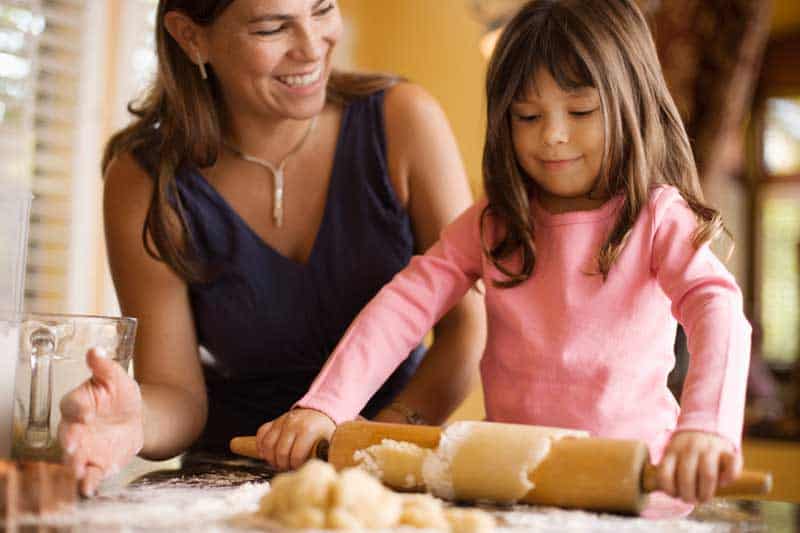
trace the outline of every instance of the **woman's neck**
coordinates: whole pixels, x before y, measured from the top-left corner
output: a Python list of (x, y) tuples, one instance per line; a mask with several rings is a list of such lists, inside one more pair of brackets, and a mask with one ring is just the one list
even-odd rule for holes
[(246, 115), (228, 117), (227, 124), (223, 131), (222, 137), (224, 142), (233, 147), (239, 152), (275, 163), (280, 162), (303, 137), (307, 133), (312, 116), (307, 119), (294, 119), (282, 117), (270, 117)]

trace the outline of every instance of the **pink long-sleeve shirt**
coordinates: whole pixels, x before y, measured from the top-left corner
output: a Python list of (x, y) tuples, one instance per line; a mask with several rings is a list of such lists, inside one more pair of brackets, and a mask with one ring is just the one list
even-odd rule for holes
[[(596, 436), (639, 439), (649, 443), (654, 460), (658, 460), (672, 432), (692, 429), (720, 434), (739, 446), (742, 426), (751, 329), (743, 313), (741, 293), (734, 279), (706, 245), (695, 248), (691, 241), (698, 220), (675, 188), (654, 187), (605, 283), (597, 271), (597, 255), (616, 219), (624, 197), (616, 196), (595, 210), (550, 214), (532, 199), (537, 261), (532, 277), (512, 289), (496, 288), (491, 281), (506, 279), (482, 253), (478, 222), (486, 200), (476, 203), (445, 229), (440, 239), (424, 256), (418, 256), (374, 297), (351, 325), (308, 392), (296, 405), (322, 411), (338, 423), (354, 418), (376, 390), (424, 335), (479, 279), (484, 279), (489, 338), (480, 364), (487, 420), (582, 429)], [(680, 408), (665, 384), (673, 365), (676, 319), (685, 327), (691, 359)], [(488, 218), (486, 235), (497, 235), (498, 230)]]

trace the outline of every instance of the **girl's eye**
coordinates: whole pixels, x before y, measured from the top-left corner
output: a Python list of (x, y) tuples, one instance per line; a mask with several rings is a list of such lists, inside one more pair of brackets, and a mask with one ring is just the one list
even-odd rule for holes
[(532, 122), (538, 120), (540, 117), (540, 115), (536, 115), (534, 114), (530, 115), (514, 114), (515, 118), (520, 121), (525, 122)]
[(573, 111), (569, 113), (572, 115), (578, 117), (585, 117), (590, 115), (597, 111), (597, 108), (593, 109), (584, 111)]

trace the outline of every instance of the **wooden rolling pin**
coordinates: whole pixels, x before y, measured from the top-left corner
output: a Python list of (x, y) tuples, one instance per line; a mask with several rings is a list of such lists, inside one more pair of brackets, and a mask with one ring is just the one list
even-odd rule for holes
[[(650, 465), (648, 447), (641, 441), (595, 438), (564, 438), (553, 443), (549, 453), (532, 473), (530, 480), (536, 486), (520, 500), (525, 503), (601, 511), (638, 514), (645, 504), (647, 493), (659, 490), (655, 466)], [(410, 442), (424, 448), (436, 449), (442, 429), (437, 426), (423, 426), (354, 421), (338, 425), (329, 443), (322, 441), (315, 446), (314, 455), (329, 462), (338, 469), (355, 465), (354, 452), (379, 443), (384, 439)], [(716, 496), (740, 496), (766, 494), (771, 490), (771, 474), (744, 470), (739, 478), (727, 486), (717, 488)], [(235, 437), (229, 445), (234, 453), (258, 459), (255, 437)], [(528, 426), (520, 426), (521, 432)]]

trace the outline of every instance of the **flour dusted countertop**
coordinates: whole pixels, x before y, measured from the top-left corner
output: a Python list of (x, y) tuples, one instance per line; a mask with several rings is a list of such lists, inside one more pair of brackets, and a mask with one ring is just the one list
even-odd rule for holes
[[(260, 463), (243, 459), (220, 460), (199, 456), (185, 463), (181, 469), (151, 472), (124, 486), (106, 485), (94, 499), (81, 501), (74, 510), (42, 517), (22, 516), (19, 522), (20, 531), (27, 530), (26, 526), (38, 526), (34, 531), (47, 531), (52, 526), (52, 533), (100, 533), (185, 531), (190, 532), (249, 532), (280, 531), (253, 517), (260, 499), (269, 489), (270, 472)], [(767, 510), (761, 509), (762, 504), (716, 501), (697, 509), (691, 517), (685, 519), (656, 521), (645, 519), (539, 507), (517, 506), (509, 508), (482, 507), (496, 515), (499, 533), (522, 531), (550, 532), (677, 533), (740, 533), (777, 530), (800, 531), (788, 521), (791, 514), (797, 515), (797, 506), (775, 503)], [(405, 532), (421, 531), (404, 527)]]

